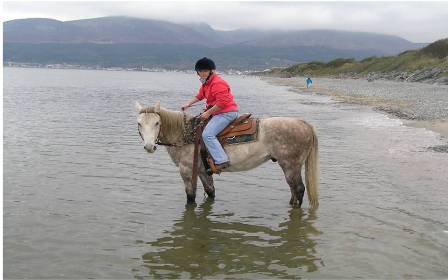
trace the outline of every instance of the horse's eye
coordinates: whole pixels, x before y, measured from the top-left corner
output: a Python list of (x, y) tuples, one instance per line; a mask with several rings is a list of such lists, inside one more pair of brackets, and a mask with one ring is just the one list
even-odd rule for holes
[(156, 122), (155, 125), (158, 126), (159, 126), (159, 122)]

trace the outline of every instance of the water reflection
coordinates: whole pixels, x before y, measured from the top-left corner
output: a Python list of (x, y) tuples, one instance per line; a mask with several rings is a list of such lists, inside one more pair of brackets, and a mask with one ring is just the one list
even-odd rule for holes
[(316, 243), (312, 237), (322, 233), (312, 226), (316, 216), (315, 212), (306, 212), (301, 209), (290, 209), (288, 219), (278, 225), (278, 230), (264, 226), (247, 224), (239, 222), (225, 222), (226, 216), (213, 215), (213, 201), (206, 201), (196, 209), (192, 206), (187, 206), (182, 218), (174, 226), (174, 230), (169, 235), (148, 243), (151, 251), (142, 256), (144, 264), (149, 270), (149, 277), (154, 278), (174, 278), (227, 277), (231, 275), (240, 277), (253, 277), (257, 275), (281, 277), (299, 277), (304, 272), (313, 272), (323, 265), (323, 261), (316, 256)]

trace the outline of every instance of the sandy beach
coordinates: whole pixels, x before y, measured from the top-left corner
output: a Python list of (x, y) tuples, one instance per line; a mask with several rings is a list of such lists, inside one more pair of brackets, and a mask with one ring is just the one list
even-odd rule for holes
[(271, 83), (284, 86), (289, 86), (294, 90), (301, 92), (305, 92), (328, 95), (339, 101), (370, 106), (377, 110), (383, 111), (394, 117), (402, 119), (404, 125), (421, 128), (425, 128), (440, 134), (444, 138), (448, 139), (448, 86), (432, 85), (417, 83), (405, 83), (386, 81), (381, 81), (369, 82), (364, 80), (342, 79), (318, 78), (313, 79), (313, 86), (306, 89), (304, 77), (282, 78), (264, 77), (264, 79)]
[(404, 121), (404, 124), (409, 126), (421, 128), (425, 128), (441, 134), (443, 137), (448, 138), (448, 121), (446, 120), (435, 120), (433, 121)]

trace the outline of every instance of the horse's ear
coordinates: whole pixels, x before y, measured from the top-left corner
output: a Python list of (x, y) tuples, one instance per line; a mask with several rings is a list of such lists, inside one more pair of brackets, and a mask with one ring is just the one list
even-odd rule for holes
[(143, 108), (143, 106), (137, 101), (135, 104), (135, 109), (139, 114)]
[(160, 102), (156, 102), (156, 103), (154, 107), (154, 111), (155, 113), (159, 113), (160, 111)]

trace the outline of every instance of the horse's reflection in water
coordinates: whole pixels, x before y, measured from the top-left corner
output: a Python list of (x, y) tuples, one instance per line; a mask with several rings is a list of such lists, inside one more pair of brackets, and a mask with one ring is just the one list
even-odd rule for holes
[(280, 223), (278, 231), (265, 226), (253, 225), (237, 222), (222, 222), (225, 216), (219, 217), (219, 222), (212, 214), (213, 201), (206, 201), (196, 209), (194, 205), (188, 205), (181, 220), (174, 225), (174, 230), (167, 236), (148, 243), (151, 247), (151, 251), (142, 256), (144, 266), (148, 268), (151, 278), (200, 278), (204, 277), (221, 278), (232, 276), (240, 278), (261, 276), (270, 277), (276, 276), (285, 277), (298, 277), (305, 272), (315, 271), (322, 265), (322, 261), (315, 257), (315, 241), (310, 237), (320, 234), (312, 225), (316, 217), (313, 210), (307, 213), (301, 209), (290, 209), (287, 221)]

